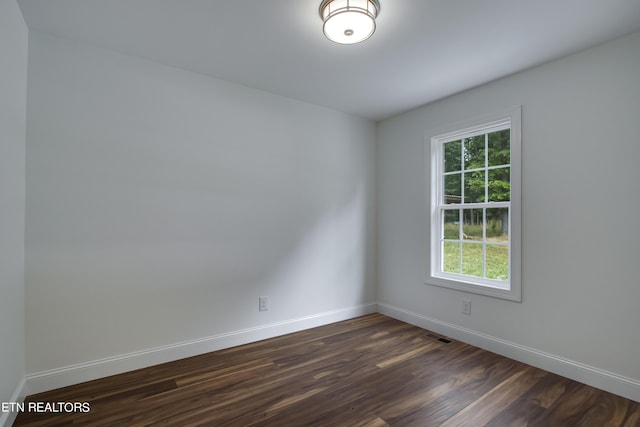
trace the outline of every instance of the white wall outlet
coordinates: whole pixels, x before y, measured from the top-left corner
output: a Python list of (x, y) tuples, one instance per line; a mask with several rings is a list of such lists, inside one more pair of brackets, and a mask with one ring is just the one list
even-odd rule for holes
[(462, 305), (462, 314), (469, 315), (471, 315), (471, 301), (469, 300), (463, 300)]
[(259, 297), (259, 311), (268, 311), (268, 297), (266, 296), (263, 296)]

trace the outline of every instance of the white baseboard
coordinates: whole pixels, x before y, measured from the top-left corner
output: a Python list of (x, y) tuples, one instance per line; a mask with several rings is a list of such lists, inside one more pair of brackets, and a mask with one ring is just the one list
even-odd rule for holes
[[(8, 402), (23, 402), (27, 394), (26, 389), (26, 380), (24, 377), (18, 385), (11, 398)], [(4, 427), (8, 427), (12, 426), (19, 412), (8, 412), (4, 413), (0, 412), (0, 426)]]
[[(184, 358), (232, 347), (357, 317), (377, 312), (388, 316), (519, 361), (635, 401), (640, 403), (640, 381), (623, 376), (561, 357), (455, 325), (384, 303), (371, 303), (352, 307), (226, 333), (204, 338), (146, 350), (42, 372), (27, 375), (16, 391), (14, 401), (22, 401), (27, 393), (33, 394), (130, 371)], [(0, 426), (10, 426), (16, 416), (9, 420), (12, 414), (1, 414)]]
[(376, 312), (377, 308), (375, 302), (364, 305), (341, 309), (303, 317), (221, 334), (204, 338), (146, 350), (103, 359), (47, 371), (30, 374), (26, 377), (29, 394), (33, 394), (130, 371), (184, 358), (245, 344), (336, 322), (341, 321)]
[(525, 346), (445, 322), (383, 303), (378, 303), (378, 312), (385, 315), (475, 346), (580, 382), (635, 401), (640, 403), (640, 381), (623, 376)]

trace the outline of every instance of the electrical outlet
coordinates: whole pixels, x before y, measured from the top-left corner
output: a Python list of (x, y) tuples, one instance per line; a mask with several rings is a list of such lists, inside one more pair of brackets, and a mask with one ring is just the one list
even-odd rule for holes
[(268, 311), (268, 297), (266, 296), (261, 296), (263, 297), (259, 297), (259, 311)]
[(462, 305), (462, 314), (469, 315), (471, 315), (471, 301), (469, 300), (463, 300)]

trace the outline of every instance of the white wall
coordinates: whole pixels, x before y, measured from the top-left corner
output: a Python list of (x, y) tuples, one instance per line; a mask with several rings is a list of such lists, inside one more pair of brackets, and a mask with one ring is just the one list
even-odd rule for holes
[[(126, 354), (363, 305), (375, 301), (375, 222), (374, 213), (375, 123), (366, 120), (218, 80), (32, 32), (29, 55), (27, 159), (27, 373), (34, 374)], [(270, 310), (258, 313), (258, 296), (270, 296)]]
[[(452, 326), (449, 330), (491, 337), (549, 355), (560, 361), (564, 359), (635, 383), (635, 399), (640, 399), (640, 341), (638, 330), (640, 323), (640, 264), (639, 260), (640, 210), (640, 33), (627, 37), (465, 92), (383, 121), (379, 124), (378, 145), (378, 301), (393, 311), (431, 320), (433, 325)], [(425, 285), (427, 250), (426, 201), (431, 196), (425, 186), (424, 144), (425, 133), (443, 126), (513, 106), (523, 105), (523, 155), (522, 304)], [(472, 316), (460, 314), (462, 299), (472, 300)]]
[[(6, 402), (16, 398), (15, 393), (19, 393), (25, 372), (24, 331), (25, 302), (24, 259), (25, 185), (25, 135), (28, 32), (15, 0), (0, 0), (0, 402)], [(0, 413), (0, 426), (8, 415)]]

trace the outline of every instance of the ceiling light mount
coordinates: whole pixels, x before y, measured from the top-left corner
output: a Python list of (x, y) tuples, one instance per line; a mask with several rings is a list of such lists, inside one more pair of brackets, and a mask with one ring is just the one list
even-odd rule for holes
[(320, 16), (323, 21), (323, 32), (328, 39), (334, 42), (342, 44), (352, 44), (361, 42), (369, 38), (375, 32), (376, 26), (375, 20), (380, 11), (380, 4), (378, 0), (323, 0), (320, 5), (319, 10)]

